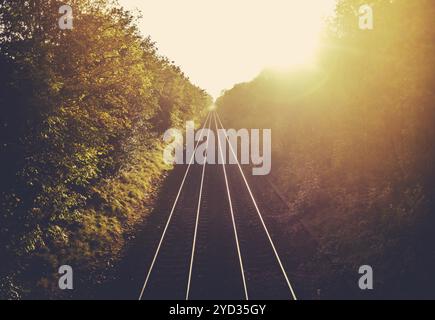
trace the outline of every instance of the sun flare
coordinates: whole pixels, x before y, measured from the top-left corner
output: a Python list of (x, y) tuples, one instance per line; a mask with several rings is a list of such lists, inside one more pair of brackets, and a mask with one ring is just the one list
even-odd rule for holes
[(231, 88), (235, 83), (249, 81), (265, 68), (271, 67), (282, 68), (311, 65), (315, 62), (320, 36), (324, 23), (324, 18), (333, 12), (336, 0), (223, 0), (219, 1), (209, 0), (200, 1), (194, 0), (173, 1), (169, 0), (120, 0), (121, 4), (129, 9), (137, 8), (142, 11), (143, 18), (140, 23), (142, 33), (150, 36), (157, 42), (160, 52), (181, 66), (190, 79), (216, 97), (220, 94), (221, 90)]
[(315, 63), (317, 52), (319, 48), (320, 40), (326, 17), (333, 12), (335, 0), (327, 1), (278, 1), (279, 5), (275, 10), (274, 14), (270, 14), (269, 18), (263, 22), (268, 25), (267, 30), (269, 36), (267, 42), (267, 47), (272, 49), (264, 53), (264, 57), (258, 57), (266, 67), (285, 68), (290, 68), (296, 66), (310, 66)]

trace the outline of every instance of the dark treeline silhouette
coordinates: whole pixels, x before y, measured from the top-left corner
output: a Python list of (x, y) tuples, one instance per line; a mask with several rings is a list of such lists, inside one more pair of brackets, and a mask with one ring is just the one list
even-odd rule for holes
[(358, 25), (357, 8), (366, 1), (340, 0), (325, 38), (319, 65), (315, 70), (287, 72), (265, 71), (251, 82), (237, 85), (222, 96), (217, 103), (228, 127), (272, 128), (273, 161), (272, 166), (272, 179), (286, 198), (290, 207), (320, 239), (324, 252), (329, 253), (339, 269), (331, 278), (348, 278), (357, 291), (358, 268), (369, 263), (375, 270), (375, 297), (435, 297), (434, 205), (435, 185), (435, 74), (435, 30), (433, 26), (435, 7), (431, 0), (371, 1), (374, 12), (374, 30), (359, 30)]
[(41, 297), (57, 287), (56, 273), (60, 265), (67, 264), (83, 269), (90, 279), (97, 281), (91, 275), (92, 270), (109, 266), (123, 246), (125, 233), (149, 211), (153, 198), (167, 169), (162, 162), (162, 132), (170, 127), (179, 127), (185, 120), (198, 119), (212, 102), (210, 96), (192, 84), (179, 68), (157, 53), (154, 42), (140, 35), (136, 25), (136, 16), (107, 0), (67, 0), (73, 9), (74, 27), (71, 31), (58, 28), (59, 8), (65, 2), (50, 0), (14, 1), (0, 0), (0, 178), (0, 297), (24, 298), (29, 293)]

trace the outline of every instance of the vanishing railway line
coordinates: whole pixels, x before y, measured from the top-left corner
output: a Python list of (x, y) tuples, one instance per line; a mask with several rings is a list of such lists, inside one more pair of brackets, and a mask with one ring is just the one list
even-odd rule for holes
[[(193, 164), (193, 155), (188, 164), (159, 240), (151, 259), (139, 297), (146, 300), (165, 299), (297, 299), (296, 295), (279, 254), (241, 165), (227, 165)], [(224, 127), (216, 111), (208, 114), (202, 130), (206, 127), (216, 131)], [(217, 155), (223, 159), (222, 145), (227, 142), (217, 135)], [(232, 145), (228, 143), (233, 154)]]

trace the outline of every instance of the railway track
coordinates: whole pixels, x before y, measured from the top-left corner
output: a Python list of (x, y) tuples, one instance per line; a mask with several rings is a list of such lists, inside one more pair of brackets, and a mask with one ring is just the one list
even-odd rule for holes
[[(240, 164), (235, 165), (217, 164), (194, 165), (193, 157), (187, 166), (177, 194), (149, 265), (139, 297), (141, 300), (170, 299), (186, 299), (203, 300), (228, 299), (232, 300), (253, 299), (297, 299), (296, 295), (276, 246), (264, 220), (260, 209)], [(224, 126), (216, 112), (210, 112), (203, 126), (216, 131)], [(216, 154), (223, 158), (222, 147), (225, 142), (218, 138)]]

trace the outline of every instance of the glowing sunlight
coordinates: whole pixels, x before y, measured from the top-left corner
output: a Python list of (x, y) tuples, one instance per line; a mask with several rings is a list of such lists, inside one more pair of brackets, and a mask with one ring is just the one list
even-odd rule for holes
[(143, 35), (149, 35), (156, 41), (161, 53), (173, 60), (180, 65), (193, 82), (208, 90), (215, 97), (219, 95), (222, 89), (229, 89), (236, 83), (250, 80), (266, 67), (276, 67), (280, 68), (312, 64), (315, 60), (316, 52), (319, 42), (319, 35), (322, 29), (324, 17), (333, 12), (335, 0), (223, 0), (219, 1), (209, 0), (188, 0), (182, 1), (160, 0), (120, 0), (120, 3), (128, 9), (139, 9), (143, 14), (140, 24)]

